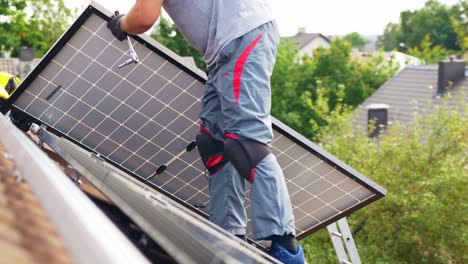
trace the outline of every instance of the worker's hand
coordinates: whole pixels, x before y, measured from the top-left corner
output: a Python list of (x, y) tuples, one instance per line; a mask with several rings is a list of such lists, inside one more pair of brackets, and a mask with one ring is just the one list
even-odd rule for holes
[(113, 15), (108, 23), (107, 22), (107, 27), (111, 30), (112, 34), (120, 41), (122, 41), (126, 39), (127, 35), (127, 33), (123, 32), (120, 28), (120, 20), (124, 15), (125, 14), (120, 14), (117, 12)]

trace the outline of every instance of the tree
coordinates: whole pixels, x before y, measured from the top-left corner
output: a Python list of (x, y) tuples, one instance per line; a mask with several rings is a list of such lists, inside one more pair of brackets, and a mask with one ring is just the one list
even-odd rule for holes
[(158, 23), (153, 30), (150, 36), (174, 52), (181, 56), (188, 56), (193, 57), (198, 68), (205, 70), (206, 68), (205, 62), (202, 54), (195, 49), (190, 45), (176, 26), (167, 19), (161, 16)]
[(468, 6), (468, 2), (464, 2), (462, 1), (458, 7), (458, 11), (457, 13), (458, 15), (451, 18), (452, 26), (458, 37), (458, 44), (460, 45), (462, 54), (465, 54), (467, 61), (468, 59)]
[(0, 45), (1, 53), (0, 55), (4, 56), (5, 51), (9, 51), (13, 48), (18, 41), (19, 43), (20, 36), (19, 32), (15, 32), (12, 23), (12, 18), (18, 13), (22, 12), (26, 7), (26, 0), (2, 0), (0, 3), (0, 15), (3, 19), (0, 22)]
[(14, 8), (6, 12), (0, 11), (7, 18), (6, 22), (0, 24), (0, 32), (2, 36), (0, 39), (0, 45), (3, 53), (7, 52), (11, 52), (13, 56), (17, 56), (19, 50), (22, 46), (26, 46), (34, 48), (36, 57), (42, 57), (69, 26), (73, 11), (66, 7), (63, 0), (54, 1), (50, 0), (11, 0), (7, 1), (1, 1), (2, 9), (9, 6)]
[(403, 39), (399, 36), (400, 34), (400, 25), (397, 23), (388, 23), (385, 28), (384, 31), (382, 38), (382, 45), (384, 49), (385, 50), (389, 51), (390, 50), (396, 49), (401, 46), (400, 45), (400, 39)]
[[(451, 107), (447, 105), (448, 97), (442, 98), (437, 104), (429, 105), (422, 111), (424, 115), (415, 115), (413, 124), (409, 126), (394, 124), (376, 140), (368, 138), (365, 129), (356, 130), (353, 126), (353, 115), (346, 111), (327, 116), (328, 126), (323, 127), (318, 134), (320, 145), (349, 165), (387, 189), (387, 197), (357, 212), (348, 218), (363, 263), (467, 263), (468, 257), (466, 253), (468, 225), (466, 214), (468, 210), (468, 197), (465, 190), (468, 183), (468, 162), (466, 155), (468, 148), (468, 134), (466, 130), (468, 119), (465, 94), (457, 98), (452, 98), (456, 105)], [(312, 253), (308, 256), (316, 263), (332, 263), (337, 261), (329, 247), (317, 243), (327, 243), (325, 231), (314, 237), (308, 238), (304, 244)]]
[[(353, 60), (350, 55), (351, 49), (350, 43), (341, 39), (335, 39), (329, 49), (321, 48), (315, 50), (312, 56), (299, 57), (297, 49), (288, 40), (282, 40), (277, 53), (277, 60), (271, 81), (272, 85), (272, 115), (281, 120), (310, 139), (314, 139), (315, 135), (319, 128), (327, 124), (324, 117), (337, 109), (337, 104), (341, 102), (352, 107), (356, 107), (394, 74), (397, 68), (392, 62), (384, 62), (383, 57), (371, 57), (362, 62)], [(322, 97), (326, 98), (326, 102), (317, 100)]]
[(359, 33), (355, 32), (354, 32), (345, 36), (344, 39), (352, 43), (352, 47), (356, 48), (361, 49), (364, 47), (367, 42)]
[(73, 11), (66, 7), (63, 0), (28, 0), (28, 8), (32, 15), (27, 17), (27, 28), (22, 28), (22, 36), (20, 46), (28, 46), (34, 48), (36, 57), (42, 57), (59, 38), (71, 23), (71, 19), (73, 15)]
[(424, 60), (425, 64), (437, 64), (438, 62), (447, 58), (449, 54), (449, 52), (441, 46), (440, 45), (434, 46), (432, 45), (430, 35), (427, 35), (422, 41), (418, 48), (416, 47), (409, 49), (408, 54), (419, 58), (423, 60)]
[[(311, 97), (310, 92), (313, 92), (313, 74), (316, 63), (310, 60), (301, 63), (302, 59), (298, 56), (298, 50), (293, 42), (285, 39), (281, 41), (277, 53), (276, 63), (273, 74), (271, 78), (272, 92), (272, 114), (277, 118), (309, 137), (313, 137), (313, 132), (310, 131), (309, 121), (314, 114), (313, 110), (307, 107), (306, 99)], [(305, 82), (311, 85), (305, 85), (299, 84)]]
[[(429, 0), (422, 9), (414, 11), (404, 11), (400, 13), (400, 22), (397, 27), (394, 23), (388, 24), (384, 32), (384, 42), (386, 50), (396, 49), (404, 52), (408, 48), (418, 47), (426, 35), (430, 34), (432, 41), (432, 45), (435, 46), (439, 45), (448, 50), (459, 51), (460, 47), (457, 40), (457, 35), (451, 23), (451, 18), (456, 18), (462, 16), (458, 11), (458, 5), (448, 7), (434, 0)], [(400, 43), (405, 44), (400, 46)]]

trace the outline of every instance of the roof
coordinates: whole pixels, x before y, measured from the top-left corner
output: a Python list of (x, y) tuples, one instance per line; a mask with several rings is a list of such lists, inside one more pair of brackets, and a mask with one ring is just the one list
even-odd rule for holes
[(0, 61), (0, 71), (1, 71), (16, 75), (17, 73), (17, 71), (16, 66), (19, 61), (18, 59), (9, 59), (1, 58)]
[(29, 62), (22, 62), (17, 58), (0, 58), (0, 71), (6, 72), (17, 76), (21, 78), (22, 78), (26, 77), (27, 73), (31, 70), (38, 64), (41, 59), (36, 58)]
[(28, 183), (23, 181), (17, 181), (15, 177), (8, 175), (13, 163), (6, 158), (6, 153), (2, 145), (0, 147), (0, 253), (0, 263), (73, 263), (73, 261), (55, 230), (31, 189)]
[(301, 49), (311, 42), (313, 40), (320, 37), (324, 39), (328, 42), (330, 42), (330, 40), (326, 37), (323, 35), (319, 33), (299, 33), (295, 35), (287, 38), (288, 39), (293, 42), (296, 42), (299, 49)]
[(384, 64), (391, 60), (394, 62), (398, 62), (400, 69), (402, 69), (409, 65), (422, 65), (424, 61), (414, 56), (397, 51), (374, 51), (370, 52), (364, 51), (353, 51), (351, 54), (351, 58), (354, 60), (363, 61), (370, 56), (373, 57), (378, 56), (382, 56), (384, 59)]
[[(408, 125), (413, 121), (414, 112), (425, 107), (429, 103), (437, 103), (438, 69), (437, 65), (408, 66), (399, 72), (382, 86), (373, 94), (361, 104), (357, 111), (360, 111), (359, 115), (356, 120), (356, 124), (363, 127), (367, 127), (367, 113), (365, 109), (368, 105), (375, 104), (385, 104), (389, 106), (388, 113), (388, 117), (389, 123), (397, 121), (402, 124)], [(454, 84), (450, 91), (452, 95), (458, 94), (461, 90), (468, 94), (468, 79), (465, 74), (463, 79)], [(453, 95), (449, 101), (449, 105), (453, 105), (457, 97)], [(463, 99), (468, 103), (468, 96)]]
[[(32, 141), (5, 116), (0, 116), (0, 129), (2, 133), (0, 149), (0, 253), (0, 263), (144, 263), (148, 263), (143, 256), (101, 210), (97, 208), (55, 164), (37, 147), (37, 143)], [(69, 256), (62, 257), (64, 248), (68, 251)], [(108, 244), (112, 240), (112, 247)]]

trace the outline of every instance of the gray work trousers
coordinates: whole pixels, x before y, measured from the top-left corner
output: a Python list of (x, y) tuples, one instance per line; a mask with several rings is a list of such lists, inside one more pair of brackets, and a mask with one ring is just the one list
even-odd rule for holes
[[(267, 144), (272, 141), (273, 136), (270, 112), (271, 106), (271, 94), (270, 79), (276, 59), (276, 52), (279, 42), (278, 30), (275, 22), (271, 21), (232, 41), (222, 50), (216, 63), (208, 69), (208, 78), (203, 99), (203, 107), (200, 115), (203, 125), (217, 140), (224, 141), (224, 134), (230, 134)], [(294, 218), (288, 192), (282, 170), (273, 154), (269, 154), (256, 166), (251, 189), (251, 214), (254, 239), (262, 239), (272, 235), (295, 234)], [(247, 219), (244, 203), (245, 199), (245, 180), (238, 173), (232, 164), (228, 162), (218, 171), (209, 177), (210, 205), (210, 220), (235, 235), (245, 235)]]

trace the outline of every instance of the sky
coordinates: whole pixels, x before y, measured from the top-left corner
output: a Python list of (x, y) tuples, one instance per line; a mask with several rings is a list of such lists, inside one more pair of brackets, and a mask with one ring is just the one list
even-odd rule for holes
[[(325, 35), (345, 35), (353, 32), (357, 32), (363, 35), (381, 35), (386, 25), (391, 22), (398, 22), (399, 18), (400, 12), (407, 10), (414, 10), (422, 8), (427, 0), (323, 0), (319, 1), (315, 0), (268, 0), (271, 2), (273, 9), (279, 28), (281, 36), (291, 36), (296, 34), (299, 27), (305, 27), (308, 33), (321, 33)], [(128, 12), (135, 0), (94, 0), (106, 8), (112, 11), (118, 10), (122, 13)], [(84, 6), (91, 1), (83, 0), (65, 0), (71, 7), (79, 5)], [(460, 0), (439, 0), (442, 4), (451, 5), (456, 4)]]

